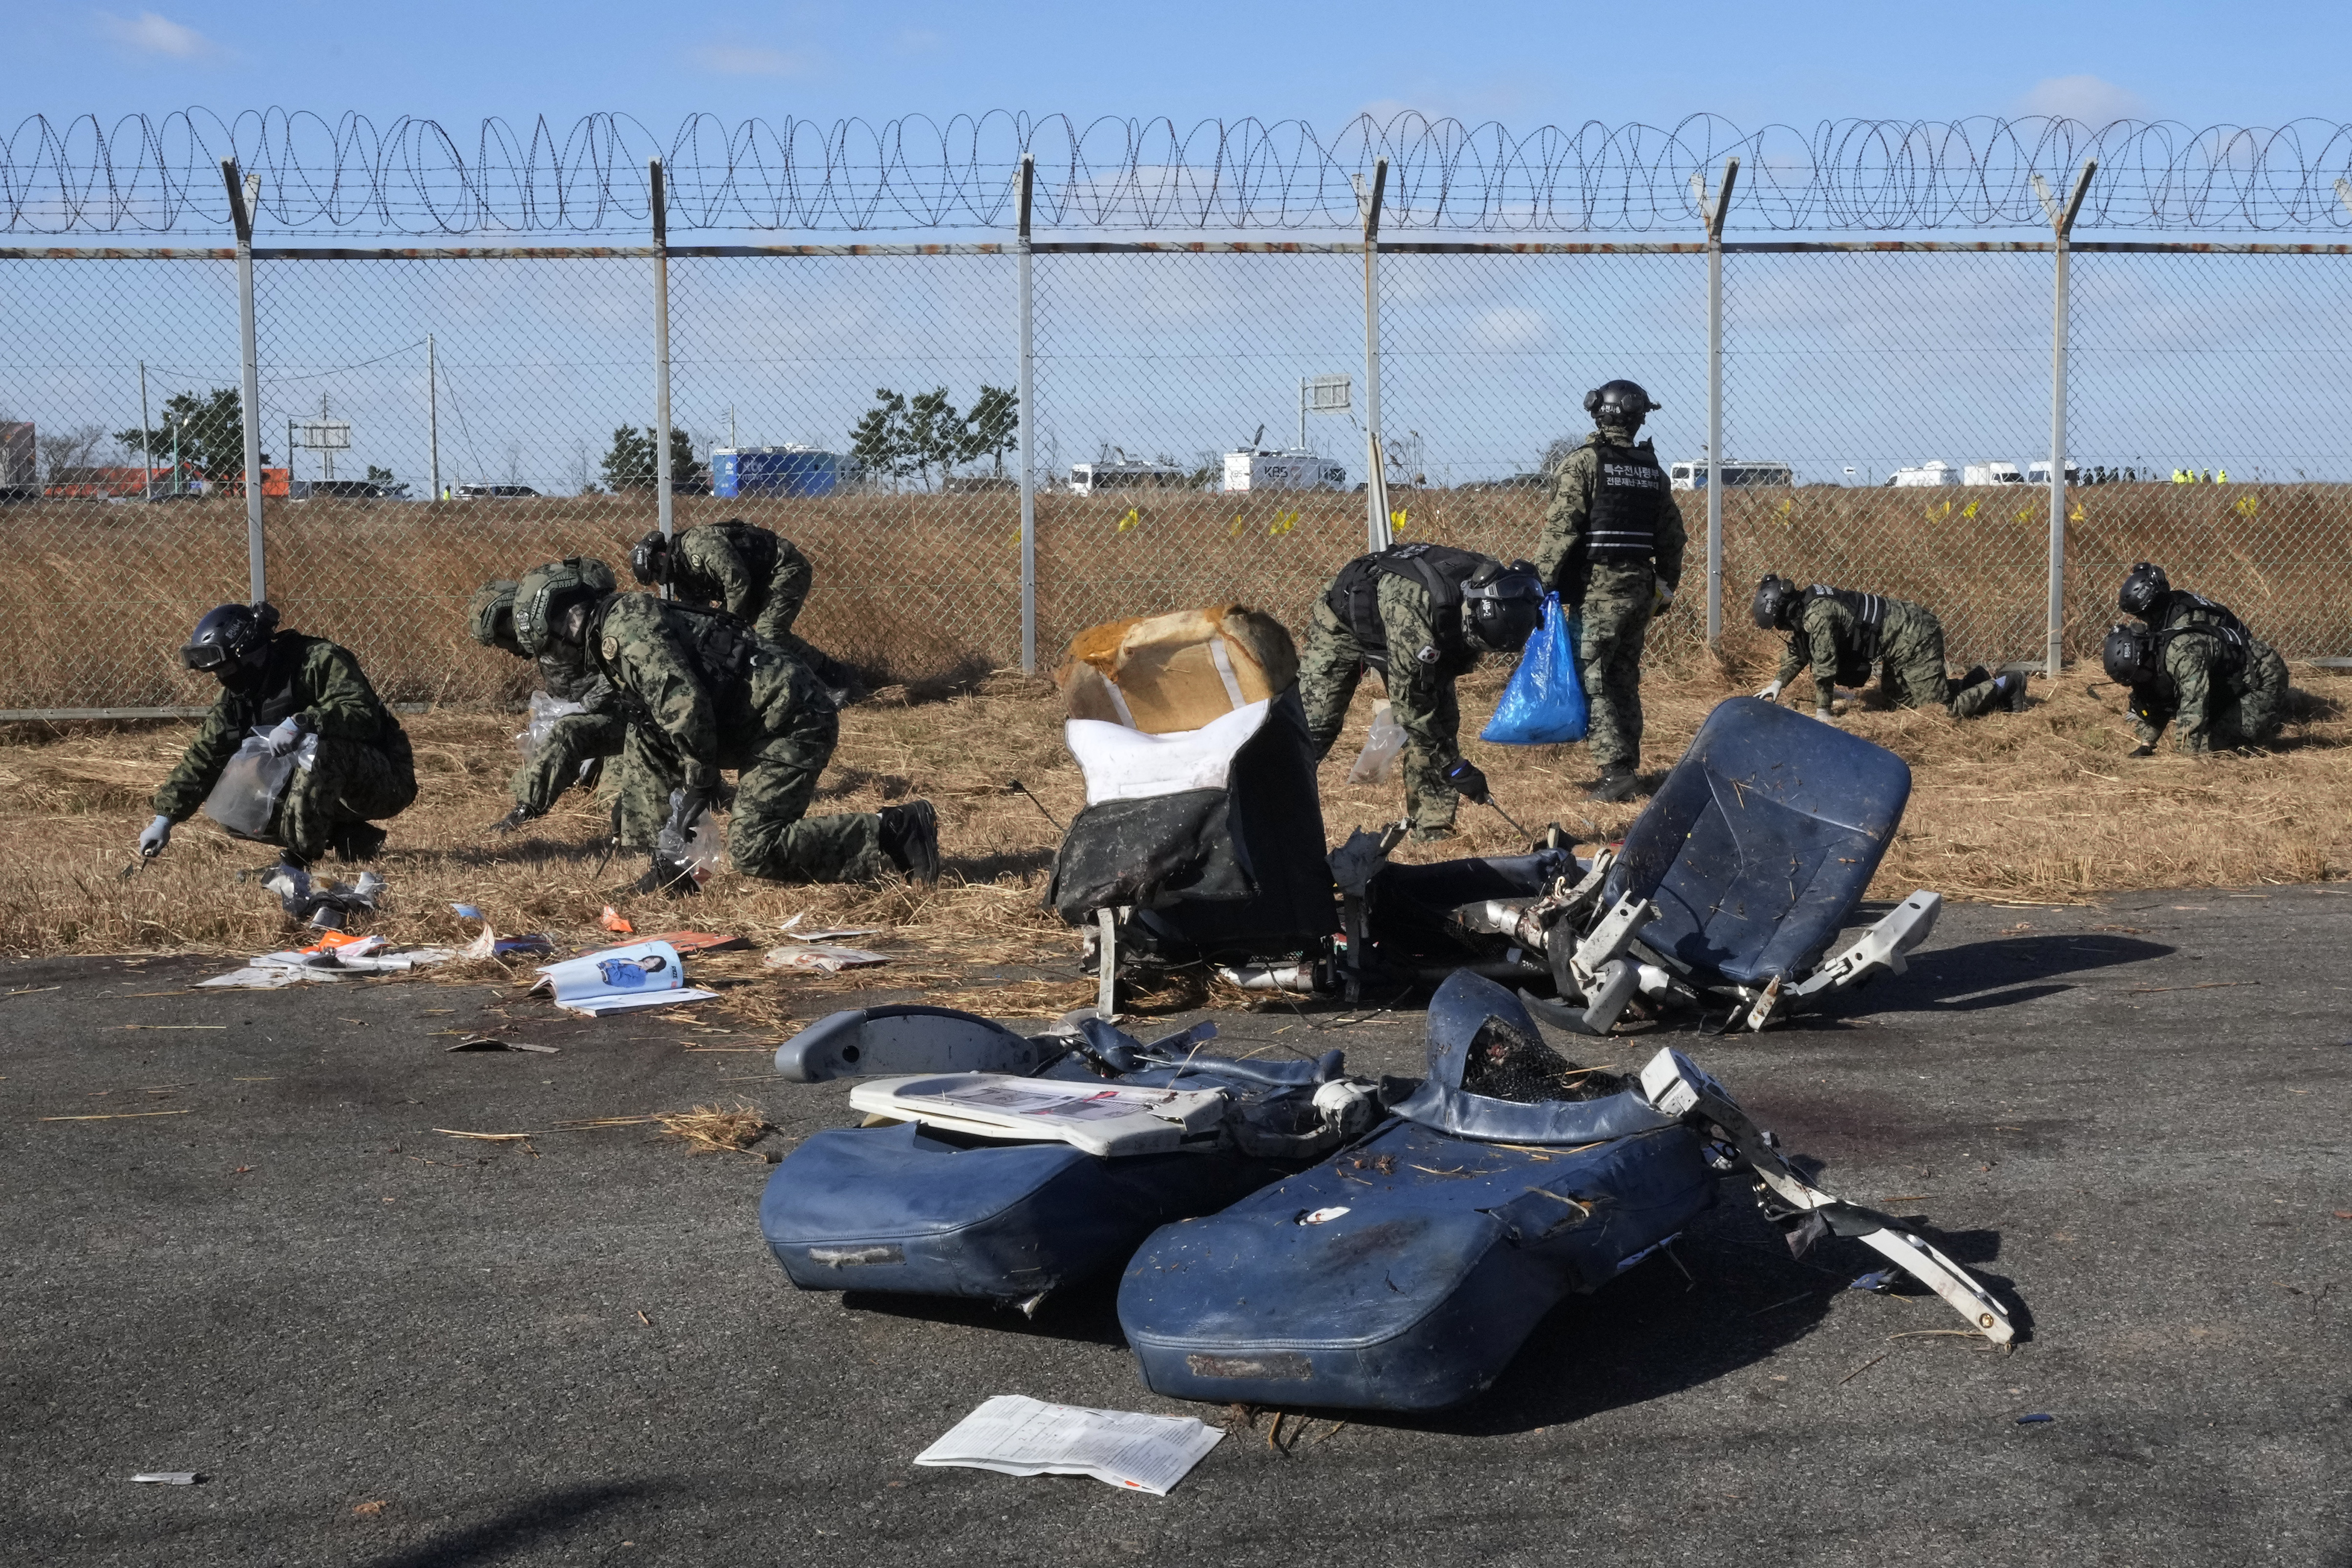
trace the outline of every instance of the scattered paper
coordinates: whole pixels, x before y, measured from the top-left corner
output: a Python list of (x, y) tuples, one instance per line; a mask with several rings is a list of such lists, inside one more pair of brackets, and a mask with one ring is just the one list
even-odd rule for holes
[(359, 974), (404, 972), (448, 961), (458, 954), (450, 949), (433, 947), (391, 948), (378, 936), (337, 942), (326, 941), (308, 949), (270, 953), (255, 958), (241, 968), (198, 983), (201, 988), (274, 989), (299, 984), (337, 981)]
[(479, 921), (487, 921), (487, 917), (478, 907), (467, 903), (453, 902), (449, 907), (462, 919)]
[(768, 967), (782, 969), (836, 973), (845, 968), (889, 963), (887, 955), (860, 949), (811, 943), (771, 950), (764, 960)]
[(630, 934), (634, 932), (634, 927), (626, 918), (620, 915), (613, 906), (609, 904), (604, 908), (599, 922), (602, 929), (616, 933)]
[(1224, 1436), (1196, 1419), (1052, 1405), (1018, 1395), (992, 1396), (913, 1461), (919, 1466), (977, 1468), (1016, 1476), (1048, 1474), (1087, 1475), (1117, 1487), (1165, 1496)]
[(610, 1012), (713, 999), (717, 994), (685, 986), (682, 962), (675, 949), (663, 942), (650, 942), (593, 952), (563, 963), (539, 968), (542, 979), (531, 987), (532, 994), (550, 994), (558, 1006), (593, 1017)]
[(143, 1472), (132, 1475), (130, 1479), (133, 1483), (148, 1483), (187, 1486), (196, 1484), (199, 1473), (192, 1472)]
[(798, 930), (800, 924), (806, 917), (805, 910), (781, 923), (780, 930), (790, 939), (806, 943), (817, 943), (854, 937), (880, 934), (886, 928), (832, 928), (806, 931)]

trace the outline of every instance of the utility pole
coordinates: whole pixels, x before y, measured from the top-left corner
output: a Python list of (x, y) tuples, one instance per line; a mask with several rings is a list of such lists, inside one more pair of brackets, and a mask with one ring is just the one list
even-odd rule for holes
[(143, 360), (139, 363), (142, 473), (142, 499), (151, 502), (153, 498), (152, 468), (152, 445), (149, 433), (150, 416), (146, 369)]
[(428, 430), (430, 484), (428, 500), (442, 500), (438, 456), (437, 426), (437, 374), (435, 336), (429, 332), (426, 339), (428, 391)]

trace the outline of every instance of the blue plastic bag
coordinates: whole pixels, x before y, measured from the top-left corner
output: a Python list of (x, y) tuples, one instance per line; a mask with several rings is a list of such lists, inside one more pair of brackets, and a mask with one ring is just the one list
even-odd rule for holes
[(1588, 706), (1577, 668), (1575, 654), (1577, 626), (1563, 614), (1556, 593), (1546, 596), (1541, 625), (1530, 638), (1488, 724), (1479, 732), (1482, 741), (1505, 744), (1551, 744), (1581, 741), (1587, 733)]

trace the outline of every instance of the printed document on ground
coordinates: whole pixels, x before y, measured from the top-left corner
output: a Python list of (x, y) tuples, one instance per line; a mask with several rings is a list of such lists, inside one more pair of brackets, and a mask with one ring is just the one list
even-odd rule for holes
[(1054, 1405), (1018, 1395), (992, 1396), (913, 1461), (918, 1465), (980, 1468), (1011, 1475), (1068, 1474), (1091, 1476), (1114, 1486), (1164, 1497), (1224, 1436), (1196, 1419)]

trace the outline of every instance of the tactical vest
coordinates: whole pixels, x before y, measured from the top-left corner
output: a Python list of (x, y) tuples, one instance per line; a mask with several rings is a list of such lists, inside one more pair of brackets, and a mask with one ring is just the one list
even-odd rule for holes
[(1615, 446), (1603, 441), (1592, 446), (1597, 458), (1593, 495), (1586, 524), (1586, 552), (1592, 560), (1649, 560), (1656, 550), (1659, 509), (1670, 504), (1667, 477), (1646, 445), (1640, 447)]
[(279, 633), (274, 637), (268, 657), (257, 684), (240, 696), (250, 707), (250, 724), (255, 727), (272, 728), (304, 707), (297, 688), (298, 678), (303, 665), (309, 639), (298, 633)]
[(1883, 596), (1815, 584), (1806, 589), (1807, 597), (1833, 600), (1847, 609), (1860, 626), (1859, 646), (1853, 652), (1856, 658), (1865, 666), (1875, 661), (1879, 654), (1887, 603)]
[(2172, 641), (2184, 635), (2210, 636), (2220, 644), (2221, 651), (2213, 671), (2225, 677), (2235, 677), (2245, 669), (2251, 651), (2252, 636), (2231, 611), (2216, 602), (2186, 591), (2174, 590), (2167, 607), (2165, 626), (2155, 638), (2158, 669), (2164, 669), (2166, 654)]
[[(715, 700), (724, 701), (741, 695), (754, 667), (755, 657), (761, 645), (751, 628), (736, 617), (722, 611), (669, 602), (664, 607), (664, 620), (690, 665), (696, 678)], [(614, 702), (625, 715), (642, 721), (648, 711), (625, 687), (614, 686)], [(604, 616), (614, 601), (609, 599), (586, 631), (587, 646), (598, 647), (603, 643)]]
[(1353, 634), (1367, 664), (1385, 677), (1390, 667), (1386, 630), (1378, 610), (1377, 587), (1382, 574), (1401, 577), (1423, 586), (1430, 595), (1432, 621), (1441, 656), (1456, 658), (1466, 651), (1461, 628), (1462, 584), (1489, 560), (1474, 552), (1424, 542), (1401, 544), (1352, 561), (1339, 573), (1327, 595), (1327, 604)]

